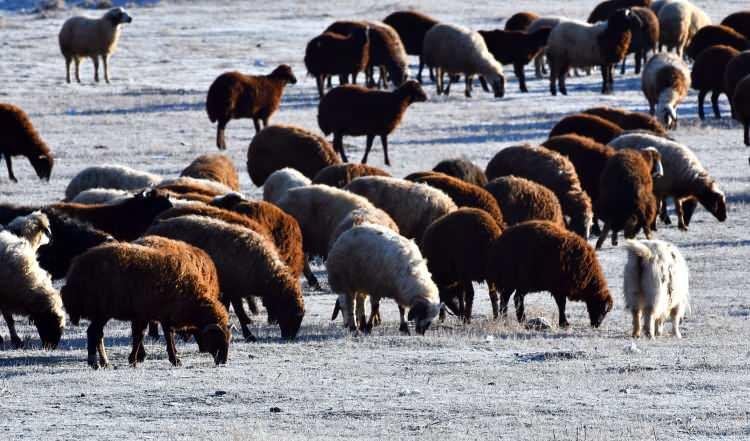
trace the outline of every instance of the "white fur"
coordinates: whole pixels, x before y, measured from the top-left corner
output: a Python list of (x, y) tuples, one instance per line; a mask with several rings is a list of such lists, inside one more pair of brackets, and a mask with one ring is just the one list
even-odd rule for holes
[[(677, 120), (677, 106), (686, 96), (690, 88), (691, 80), (691, 75), (688, 66), (679, 56), (668, 53), (660, 53), (651, 58), (646, 65), (642, 73), (642, 78), (641, 87), (649, 103), (651, 111), (651, 115), (655, 115), (667, 128), (676, 128)], [(675, 69), (679, 71), (684, 82), (684, 87), (681, 91), (674, 87), (668, 87), (661, 90), (657, 82), (657, 76), (662, 69)]]
[(275, 204), (279, 202), (288, 191), (294, 188), (306, 186), (311, 184), (311, 180), (294, 168), (287, 167), (273, 172), (266, 180), (263, 186), (263, 200)]
[(607, 22), (602, 22), (595, 24), (591, 24), (575, 20), (566, 20), (554, 27), (549, 37), (547, 51), (549, 57), (554, 60), (564, 60), (564, 64), (570, 67), (585, 67), (602, 64), (597, 38), (607, 27)]
[[(535, 32), (544, 27), (555, 28), (561, 21), (571, 21), (568, 18), (556, 16), (547, 16), (543, 17), (540, 17), (531, 22), (526, 32), (530, 34)], [(546, 47), (542, 54), (537, 55), (534, 60), (536, 78), (541, 79), (546, 70), (545, 65)]]
[(208, 190), (216, 193), (222, 195), (230, 193), (234, 193), (234, 190), (224, 184), (212, 180), (199, 178), (195, 178), (183, 176), (183, 177), (164, 179), (154, 187), (157, 188), (163, 188), (172, 185), (186, 185), (198, 187), (203, 187)]
[(50, 229), (50, 223), (48, 217), (40, 211), (34, 211), (28, 215), (18, 217), (7, 224), (7, 230), (18, 236), (27, 240), (35, 252), (42, 246), (50, 242), (52, 235)]
[(681, 338), (679, 324), (689, 305), (688, 300), (689, 277), (687, 264), (678, 249), (671, 244), (660, 240), (646, 240), (642, 241), (628, 240), (625, 245), (629, 253), (624, 275), (624, 292), (626, 307), (633, 315), (633, 337), (639, 337), (641, 332), (641, 314), (643, 314), (643, 325), (647, 337), (652, 338), (656, 335), (661, 335), (664, 322), (671, 317), (673, 322), (673, 333), (677, 338)]
[(674, 0), (662, 5), (658, 13), (658, 17), (660, 26), (660, 44), (666, 46), (668, 50), (674, 49), (677, 55), (681, 57), (693, 37), (701, 27), (712, 24), (710, 18), (699, 8), (690, 2), (685, 0)]
[(154, 186), (162, 181), (162, 177), (154, 174), (136, 170), (126, 166), (118, 165), (100, 165), (86, 168), (77, 174), (70, 182), (65, 191), (66, 200), (72, 200), (82, 191), (94, 188), (104, 188), (124, 190), (136, 190)]
[(365, 224), (380, 225), (393, 231), (399, 234), (399, 228), (391, 216), (381, 209), (359, 208), (348, 213), (337, 226), (332, 235), (332, 241), (334, 241), (342, 234), (353, 227)]
[(130, 191), (117, 189), (105, 188), (93, 188), (81, 192), (73, 198), (71, 202), (89, 205), (104, 204), (111, 204), (118, 203), (134, 195)]

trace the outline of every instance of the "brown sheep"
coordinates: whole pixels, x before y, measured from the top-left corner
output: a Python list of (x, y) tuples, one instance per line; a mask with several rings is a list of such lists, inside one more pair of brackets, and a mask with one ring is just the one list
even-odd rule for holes
[(633, 112), (622, 109), (604, 106), (587, 109), (581, 113), (597, 116), (618, 126), (625, 131), (638, 130), (647, 130), (661, 136), (667, 136), (667, 131), (656, 118), (641, 112)]
[(484, 187), (487, 183), (487, 179), (482, 169), (468, 159), (458, 158), (451, 159), (445, 159), (438, 163), (433, 169), (433, 171), (446, 174), (462, 180), (468, 183)]
[(253, 138), (247, 153), (247, 169), (252, 182), (259, 187), (263, 185), (268, 177), (275, 171), (288, 167), (294, 168), (307, 177), (311, 179), (321, 170), (327, 166), (337, 164), (341, 162), (336, 153), (326, 139), (303, 128), (289, 125), (274, 125), (265, 128)]
[(510, 31), (500, 30), (484, 31), (482, 30), (478, 31), (485, 41), (488, 49), (495, 59), (502, 64), (513, 64), (515, 75), (519, 82), (520, 91), (525, 93), (528, 92), (525, 78), (524, 67), (540, 54), (546, 45), (551, 31), (550, 27), (545, 27), (528, 34), (524, 31)]
[(529, 292), (549, 291), (555, 299), (558, 307), (560, 328), (569, 326), (565, 312), (567, 300), (586, 302), (591, 325), (595, 328), (599, 326), (613, 306), (613, 300), (594, 250), (585, 240), (552, 223), (543, 221), (532, 221), (522, 223), (506, 229), (493, 243), (490, 249), (487, 274), (489, 281), (495, 283), (496, 288), (501, 294), (500, 312), (504, 317), (507, 313), (507, 303), (515, 290), (516, 315), (519, 321), (525, 320), (524, 298)]
[[(325, 135), (334, 134), (334, 150), (338, 152), (346, 163), (347, 159), (343, 146), (343, 136), (367, 136), (367, 146), (362, 162), (366, 164), (375, 136), (380, 136), (383, 147), (385, 164), (390, 166), (388, 151), (387, 137), (399, 125), (408, 106), (416, 102), (423, 102), (427, 100), (427, 96), (417, 81), (408, 81), (393, 92), (372, 91), (362, 87), (350, 85), (338, 87), (332, 90), (321, 99), (318, 109), (318, 124)], [(354, 113), (351, 109), (358, 109)]]
[(526, 31), (529, 27), (532, 22), (540, 17), (538, 14), (531, 12), (523, 11), (525, 12), (520, 12), (513, 15), (505, 22), (504, 27), (505, 31)]
[(553, 127), (549, 134), (548, 138), (568, 134), (576, 134), (590, 138), (602, 144), (606, 144), (613, 139), (622, 134), (624, 130), (617, 125), (600, 117), (589, 114), (573, 114), (562, 119)]
[(312, 184), (323, 184), (338, 188), (343, 188), (356, 178), (364, 176), (382, 176), (391, 177), (389, 173), (379, 168), (365, 164), (360, 164), (346, 163), (327, 166), (319, 171), (312, 180)]
[(264, 127), (268, 125), (268, 120), (279, 108), (285, 86), (289, 84), (296, 84), (297, 80), (290, 66), (282, 64), (268, 75), (246, 75), (236, 71), (223, 73), (212, 83), (209, 89), (206, 101), (206, 109), (209, 119), (213, 123), (218, 121), (217, 134), (217, 147), (221, 150), (226, 150), (224, 131), (227, 124), (231, 119), (252, 118), (257, 134), (261, 129), (261, 121)]
[(249, 217), (233, 211), (206, 204), (191, 204), (171, 208), (159, 214), (155, 220), (156, 222), (182, 216), (193, 215), (209, 217), (220, 220), (224, 222), (244, 227), (254, 231), (269, 240), (273, 241), (273, 237), (268, 227)]
[(746, 146), (750, 146), (750, 75), (746, 75), (744, 79), (740, 81), (736, 88), (733, 100), (737, 119), (743, 124), (744, 139), (744, 143)]
[(656, 52), (658, 47), (660, 32), (660, 26), (658, 18), (654, 12), (649, 8), (645, 7), (633, 7), (630, 12), (639, 17), (640, 22), (636, 29), (632, 29), (632, 36), (630, 45), (621, 65), (621, 74), (625, 74), (627, 54), (633, 53), (635, 56), (635, 73), (640, 74), (642, 65), (646, 62), (648, 51)]
[(231, 188), (223, 184), (210, 180), (183, 176), (178, 178), (166, 179), (153, 188), (177, 194), (199, 194), (210, 197), (214, 197), (226, 194), (232, 192)]
[(647, 239), (651, 239), (651, 227), (655, 223), (657, 212), (657, 203), (653, 188), (653, 179), (661, 176), (663, 172), (660, 160), (661, 156), (655, 148), (641, 150), (624, 149), (619, 151), (608, 160), (601, 176), (601, 190), (595, 202), (595, 209), (597, 214), (605, 223), (595, 248), (600, 249), (609, 232), (612, 231), (612, 245), (616, 246), (618, 233), (623, 229), (626, 239), (633, 239), (642, 228)]
[(732, 117), (735, 117), (735, 113), (733, 99), (737, 85), (746, 75), (750, 74), (750, 51), (745, 51), (738, 54), (730, 60), (726, 67), (724, 75), (725, 88), (724, 91), (730, 99), (730, 103), (732, 107)]
[[(437, 20), (422, 13), (415, 11), (397, 11), (386, 17), (383, 22), (393, 28), (398, 33), (407, 54), (419, 56), (419, 68), (417, 76), (417, 80), (422, 84), (422, 73), (424, 65), (422, 58), (422, 51), (424, 36), (431, 27), (438, 23)], [(434, 75), (430, 68), (430, 79), (434, 81)]]
[(318, 90), (319, 98), (323, 98), (325, 81), (332, 75), (338, 75), (342, 84), (348, 82), (348, 76), (352, 75), (352, 82), (355, 84), (359, 72), (365, 71), (369, 60), (369, 41), (367, 29), (355, 29), (350, 33), (343, 35), (332, 32), (326, 32), (314, 38), (307, 44), (304, 61), (308, 72), (315, 77)]
[(49, 149), (33, 126), (27, 114), (20, 108), (11, 104), (0, 103), (0, 156), (4, 156), (10, 180), (14, 182), (18, 182), (12, 170), (12, 156), (26, 156), (40, 179), (49, 181), (54, 161)]
[(180, 176), (214, 181), (225, 185), (234, 191), (239, 191), (240, 189), (238, 174), (231, 159), (227, 156), (219, 154), (206, 154), (198, 157), (181, 172)]
[(64, 306), (76, 326), (82, 317), (89, 319), (88, 336), (88, 363), (93, 369), (109, 366), (104, 344), (103, 328), (110, 319), (132, 321), (132, 351), (128, 360), (133, 366), (145, 359), (143, 344), (144, 331), (149, 321), (159, 321), (165, 333), (169, 360), (175, 367), (181, 364), (176, 352), (174, 334), (176, 330), (189, 332), (196, 335), (200, 351), (211, 353), (216, 364), (226, 364), (230, 337), (227, 312), (219, 301), (219, 287), (216, 269), (211, 259), (205, 252), (182, 242), (147, 236), (136, 243), (108, 243), (92, 248), (74, 260), (61, 293)]
[(509, 226), (531, 220), (546, 220), (561, 226), (565, 226), (562, 210), (557, 196), (545, 186), (524, 178), (513, 176), (504, 176), (492, 180), (484, 187), (495, 198), (503, 213), (503, 221)]
[(726, 17), (721, 23), (721, 25), (726, 26), (745, 36), (745, 38), (750, 39), (750, 11), (738, 11), (740, 12), (733, 13)]
[(614, 12), (620, 9), (623, 9), (637, 7), (651, 7), (651, 0), (607, 0), (600, 3), (593, 9), (586, 22), (593, 24), (598, 22), (607, 21)]
[(708, 48), (719, 45), (729, 46), (740, 51), (750, 48), (750, 42), (745, 36), (726, 26), (718, 25), (708, 25), (700, 29), (695, 35), (686, 49), (686, 54), (690, 59), (695, 60), (702, 52)]
[(726, 68), (731, 59), (738, 55), (739, 51), (731, 47), (723, 45), (718, 45), (706, 49), (699, 54), (694, 62), (691, 74), (691, 88), (699, 92), (698, 97), (698, 112), (701, 120), (705, 119), (704, 105), (706, 95), (711, 91), (711, 101), (714, 114), (716, 118), (721, 118), (718, 100), (721, 94), (725, 92), (725, 87), (724, 76)]

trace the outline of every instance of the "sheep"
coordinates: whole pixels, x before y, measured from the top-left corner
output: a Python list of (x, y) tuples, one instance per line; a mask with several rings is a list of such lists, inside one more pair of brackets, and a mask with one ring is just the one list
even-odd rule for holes
[(211, 123), (218, 122), (216, 143), (219, 150), (226, 150), (224, 131), (227, 124), (231, 119), (252, 118), (255, 127), (256, 135), (261, 129), (261, 121), (264, 127), (268, 125), (268, 120), (279, 108), (283, 92), (287, 84), (296, 84), (297, 80), (290, 66), (282, 64), (267, 75), (246, 75), (236, 71), (223, 73), (213, 81), (209, 89), (206, 100), (206, 110)]
[(606, 120), (618, 126), (625, 131), (640, 130), (647, 130), (661, 136), (667, 136), (666, 130), (657, 119), (644, 113), (628, 111), (623, 109), (603, 106), (585, 109), (582, 113), (596, 116)]
[(525, 79), (524, 67), (542, 52), (543, 49), (547, 44), (548, 39), (551, 32), (551, 28), (542, 28), (534, 32), (496, 30), (490, 31), (478, 31), (483, 38), (489, 51), (498, 62), (502, 64), (512, 64), (513, 66), (515, 75), (519, 82), (520, 91), (524, 93), (528, 92)]
[(388, 213), (398, 226), (401, 235), (407, 238), (420, 241), (425, 230), (431, 223), (443, 215), (456, 210), (457, 206), (453, 200), (441, 190), (427, 185), (394, 178), (374, 176), (356, 178), (345, 189), (353, 193), (364, 197), (375, 206)]
[(726, 17), (722, 20), (721, 25), (729, 27), (741, 34), (746, 38), (750, 39), (750, 11), (740, 11), (731, 14)]
[(439, 162), (433, 169), (433, 171), (441, 173), (458, 178), (468, 183), (484, 187), (487, 183), (487, 179), (482, 169), (467, 159), (463, 158), (454, 158), (450, 159), (445, 159)]
[(641, 84), (641, 88), (649, 103), (650, 114), (657, 117), (667, 129), (673, 130), (677, 128), (678, 119), (676, 107), (687, 95), (690, 84), (690, 72), (687, 66), (678, 56), (668, 53), (660, 53), (651, 58), (643, 70)]
[(657, 52), (660, 32), (659, 21), (655, 13), (650, 9), (646, 7), (632, 7), (631, 12), (639, 17), (640, 23), (638, 27), (631, 30), (632, 34), (631, 42), (622, 63), (621, 70), (621, 74), (625, 74), (627, 54), (633, 53), (635, 56), (635, 73), (640, 75), (642, 65), (646, 62), (648, 51)]
[(674, 141), (646, 134), (626, 134), (612, 141), (609, 145), (616, 149), (629, 148), (643, 149), (654, 146), (661, 154), (664, 171), (664, 176), (654, 181), (654, 192), (662, 209), (662, 218), (667, 222), (668, 218), (666, 214), (666, 198), (670, 197), (674, 200), (678, 222), (678, 228), (686, 232), (692, 212), (683, 212), (683, 205), (689, 201), (695, 199), (709, 211), (720, 222), (726, 221), (726, 197), (692, 151), (687, 147)]
[[(326, 266), (332, 291), (339, 294), (339, 302), (343, 313), (345, 327), (351, 330), (355, 329), (353, 310), (355, 296), (358, 304), (363, 300), (362, 294), (370, 296), (376, 304), (383, 297), (393, 298), (399, 306), (401, 313), (400, 331), (408, 334), (408, 325), (404, 319), (403, 308), (409, 308), (408, 320), (417, 322), (415, 329), (418, 334), (424, 334), (440, 309), (438, 288), (433, 281), (425, 261), (415, 243), (385, 227), (377, 225), (365, 224), (353, 228), (344, 233), (333, 243), (326, 262)], [(364, 309), (358, 306), (359, 323), (364, 324)], [(371, 327), (372, 322), (361, 329), (365, 330)]]
[(662, 334), (663, 324), (668, 318), (672, 318), (674, 337), (681, 339), (680, 322), (689, 306), (689, 272), (687, 264), (679, 250), (672, 244), (659, 240), (649, 240), (645, 241), (627, 240), (626, 245), (628, 256), (624, 274), (624, 292), (626, 307), (632, 314), (632, 338), (639, 338), (641, 333), (641, 320), (642, 314), (646, 336), (651, 339)]
[(507, 31), (527, 31), (532, 22), (541, 17), (537, 14), (532, 12), (524, 11), (515, 14), (506, 20), (503, 28)]
[(691, 88), (699, 92), (698, 97), (698, 112), (701, 120), (705, 120), (704, 104), (706, 95), (711, 91), (711, 101), (714, 114), (716, 118), (721, 118), (718, 100), (722, 93), (726, 93), (725, 88), (724, 74), (727, 66), (732, 59), (739, 54), (739, 51), (731, 47), (723, 45), (718, 45), (709, 48), (701, 52), (697, 57), (693, 65), (691, 73)]
[(80, 193), (86, 190), (97, 188), (125, 190), (135, 190), (152, 187), (160, 183), (163, 179), (161, 176), (151, 173), (141, 171), (122, 165), (98, 165), (88, 167), (77, 173), (68, 184), (65, 190), (65, 199), (71, 201)]
[(88, 364), (93, 368), (108, 367), (109, 363), (104, 346), (103, 328), (110, 319), (132, 321), (132, 350), (129, 356), (129, 364), (133, 366), (144, 360), (146, 355), (143, 345), (144, 332), (149, 321), (157, 321), (161, 323), (166, 339), (169, 362), (176, 367), (182, 364), (176, 353), (174, 337), (175, 330), (195, 334), (201, 352), (209, 352), (217, 365), (226, 363), (230, 338), (227, 313), (219, 301), (219, 286), (216, 268), (208, 255), (199, 249), (182, 242), (152, 237), (146, 237), (135, 243), (109, 243), (92, 248), (74, 260), (61, 292), (63, 303), (73, 324), (78, 325), (82, 317), (91, 320), (87, 330), (88, 344)]
[[(418, 82), (410, 80), (394, 91), (390, 92), (369, 90), (361, 86), (351, 85), (340, 86), (330, 91), (320, 100), (317, 117), (319, 126), (326, 136), (333, 133), (334, 137), (333, 142), (334, 150), (340, 154), (343, 161), (348, 162), (343, 146), (343, 136), (366, 136), (366, 150), (361, 162), (366, 164), (375, 136), (379, 136), (383, 147), (385, 164), (390, 166), (387, 137), (400, 123), (408, 107), (413, 103), (426, 101), (427, 97)], [(351, 109), (358, 109), (354, 113)]]
[(686, 49), (686, 54), (690, 59), (695, 60), (702, 52), (708, 48), (719, 45), (723, 45), (732, 47), (738, 51), (742, 51), (750, 48), (750, 41), (745, 36), (726, 26), (718, 25), (709, 25), (700, 29), (695, 35)]
[(529, 221), (507, 228), (492, 244), (489, 252), (487, 276), (501, 294), (500, 313), (506, 317), (508, 300), (515, 290), (516, 314), (519, 322), (525, 319), (524, 297), (528, 292), (549, 291), (555, 299), (559, 313), (559, 327), (569, 327), (565, 311), (566, 300), (586, 302), (591, 327), (598, 328), (613, 306), (613, 300), (594, 250), (586, 241), (557, 225), (544, 221)]
[(661, 10), (666, 4), (671, 3), (679, 0), (653, 0), (650, 9), (658, 16)]
[(505, 224), (509, 226), (531, 220), (546, 220), (561, 226), (565, 225), (562, 211), (559, 201), (553, 192), (546, 187), (528, 179), (512, 176), (504, 176), (492, 180), (484, 187), (497, 201), (502, 211)]
[(208, 217), (214, 219), (220, 220), (227, 223), (240, 226), (251, 230), (259, 234), (268, 240), (273, 241), (273, 237), (268, 227), (249, 217), (233, 211), (206, 204), (194, 204), (189, 206), (175, 207), (171, 208), (159, 214), (155, 220), (155, 224), (161, 221), (178, 217), (192, 215)]
[(391, 177), (389, 173), (379, 168), (365, 164), (360, 164), (347, 163), (328, 166), (318, 172), (313, 179), (312, 183), (317, 184), (323, 184), (338, 188), (343, 188), (356, 178), (366, 176), (380, 176)]
[(607, 21), (593, 25), (576, 21), (563, 21), (553, 28), (548, 40), (547, 55), (550, 66), (550, 91), (553, 96), (557, 94), (557, 81), (561, 94), (567, 95), (565, 79), (569, 67), (585, 67), (599, 64), (602, 72), (602, 87), (601, 92), (605, 94), (613, 92), (613, 79), (612, 72), (614, 65), (622, 61), (626, 54), (632, 37), (630, 29), (640, 25), (640, 18), (627, 9), (617, 11), (610, 16)]
[(744, 79), (739, 82), (736, 88), (733, 100), (736, 116), (739, 121), (743, 124), (744, 142), (745, 146), (750, 146), (750, 75), (747, 75)]
[(121, 31), (121, 24), (132, 22), (132, 17), (122, 8), (113, 8), (106, 12), (101, 18), (95, 19), (80, 16), (72, 17), (65, 21), (58, 35), (60, 50), (65, 59), (66, 67), (66, 82), (71, 84), (70, 71), (71, 60), (75, 63), (75, 79), (80, 84), (79, 69), (81, 58), (90, 57), (94, 64), (94, 80), (99, 83), (99, 56), (103, 64), (104, 76), (106, 83), (110, 84), (108, 63), (111, 55), (115, 52)]
[[(566, 21), (570, 21), (570, 19), (557, 16), (549, 16), (545, 17), (540, 17), (531, 22), (525, 32), (535, 32), (545, 27), (552, 29), (561, 22)], [(547, 72), (545, 63), (546, 49), (545, 50), (534, 59), (535, 75), (537, 79), (541, 79)]]
[(187, 177), (212, 181), (225, 185), (234, 191), (239, 191), (240, 187), (238, 175), (231, 158), (225, 155), (217, 154), (205, 154), (199, 156), (192, 162), (180, 173), (180, 177)]
[(606, 0), (598, 4), (592, 11), (587, 19), (587, 23), (594, 24), (598, 22), (607, 21), (617, 10), (638, 7), (649, 7), (651, 4), (651, 0)]
[(294, 188), (310, 185), (312, 182), (309, 178), (294, 168), (286, 167), (272, 173), (266, 180), (263, 186), (263, 200), (275, 204), (290, 190)]
[(154, 187), (155, 189), (168, 191), (179, 194), (192, 193), (197, 193), (206, 195), (212, 197), (223, 195), (234, 191), (231, 187), (212, 180), (182, 176), (182, 177), (166, 179), (161, 182)]
[(111, 204), (120, 202), (133, 196), (131, 192), (126, 190), (122, 190), (105, 188), (92, 188), (78, 193), (70, 202), (87, 205), (102, 204)]
[(363, 28), (356, 28), (346, 35), (331, 32), (325, 32), (309, 41), (306, 48), (304, 62), (308, 72), (315, 77), (319, 94), (319, 98), (323, 98), (325, 81), (331, 75), (338, 75), (342, 82), (348, 81), (347, 77), (351, 74), (353, 83), (355, 84), (358, 73), (366, 70), (369, 60), (370, 44), (367, 30)]
[(506, 147), (493, 157), (487, 165), (486, 172), (487, 178), (491, 180), (497, 177), (513, 175), (531, 180), (545, 186), (554, 192), (560, 202), (564, 215), (570, 219), (565, 223), (573, 231), (585, 239), (589, 237), (593, 216), (590, 198), (583, 190), (573, 164), (564, 156), (543, 147), (534, 147), (527, 145)]
[(311, 179), (324, 167), (341, 162), (330, 143), (320, 136), (300, 127), (288, 125), (274, 125), (265, 128), (253, 138), (247, 153), (247, 169), (253, 183), (257, 186), (262, 186), (270, 174), (277, 170), (287, 167), (294, 168)]
[[(484, 210), (466, 207), (440, 217), (427, 228), (421, 242), (420, 249), (427, 262), (427, 267), (439, 289), (440, 301), (467, 323), (471, 321), (474, 293), (472, 281), (483, 282), (487, 279), (486, 266), (490, 245), (502, 232), (501, 226)], [(494, 318), (498, 317), (498, 298), (494, 287), (490, 285), (489, 292)]]
[(36, 252), (42, 246), (49, 243), (52, 237), (52, 233), (50, 227), (50, 221), (47, 215), (38, 210), (28, 214), (29, 215), (20, 216), (8, 223), (5, 227), (6, 229), (17, 236), (25, 239)]
[[(383, 22), (393, 28), (398, 34), (408, 55), (415, 55), (419, 56), (419, 68), (417, 76), (417, 80), (422, 84), (422, 73), (424, 65), (423, 56), (423, 44), (425, 34), (439, 21), (427, 15), (416, 11), (397, 11), (386, 17)], [(430, 78), (434, 80), (432, 71), (430, 69)]]
[(632, 239), (642, 228), (647, 239), (651, 239), (651, 226), (655, 223), (657, 212), (657, 204), (653, 189), (653, 179), (660, 178), (663, 174), (659, 151), (654, 148), (648, 148), (643, 150), (624, 149), (619, 151), (608, 160), (601, 175), (601, 188), (598, 196), (595, 200), (595, 209), (597, 214), (605, 223), (595, 248), (600, 249), (609, 232), (612, 231), (612, 245), (616, 247), (618, 232), (624, 230), (625, 239)]
[(24, 156), (29, 160), (39, 179), (49, 181), (54, 163), (53, 157), (49, 149), (33, 126), (27, 114), (19, 107), (10, 104), (0, 103), (0, 156), (4, 156), (10, 180), (14, 182), (18, 182), (12, 170), (12, 156)]
[(699, 29), (711, 24), (711, 20), (700, 8), (688, 1), (683, 1), (670, 1), (663, 5), (657, 14), (659, 19), (660, 27), (660, 46), (666, 46), (668, 51), (672, 51), (674, 49), (677, 56), (682, 57), (685, 50), (692, 39)]
[(495, 97), (503, 98), (505, 90), (505, 79), (502, 66), (490, 53), (484, 40), (479, 33), (464, 27), (440, 23), (433, 26), (425, 35), (423, 53), (423, 57), (425, 64), (436, 69), (436, 83), (438, 95), (449, 93), (450, 85), (443, 87), (443, 74), (447, 73), (449, 77), (456, 74), (464, 74), (466, 78), (465, 96), (471, 97), (472, 76), (476, 74), (480, 75), (491, 84)]
[(732, 118), (736, 117), (733, 100), (737, 85), (746, 75), (750, 74), (750, 51), (742, 51), (729, 61), (724, 72), (725, 92), (730, 99), (730, 103), (732, 107)]
[(580, 113), (567, 116), (560, 120), (550, 131), (548, 138), (569, 134), (575, 134), (590, 138), (602, 144), (606, 144), (613, 139), (622, 134), (624, 130), (616, 124), (598, 116)]

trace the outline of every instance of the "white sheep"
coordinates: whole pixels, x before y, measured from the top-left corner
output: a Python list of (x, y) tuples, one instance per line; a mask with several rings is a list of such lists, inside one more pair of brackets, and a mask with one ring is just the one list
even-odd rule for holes
[(624, 275), (624, 292), (626, 307), (632, 314), (633, 322), (632, 336), (637, 339), (641, 335), (641, 315), (646, 336), (652, 339), (662, 334), (664, 322), (671, 317), (673, 322), (673, 333), (676, 338), (681, 338), (680, 322), (689, 306), (688, 296), (689, 280), (687, 263), (677, 248), (668, 242), (657, 240), (629, 240), (624, 243), (629, 253)]
[(329, 275), (328, 279), (333, 292), (339, 293), (338, 301), (343, 312), (345, 326), (352, 330), (356, 329), (354, 318), (354, 302), (357, 301), (357, 317), (360, 323), (364, 323), (364, 295), (369, 295), (376, 305), (379, 299), (386, 297), (394, 299), (401, 309), (401, 332), (408, 332), (408, 325), (404, 319), (403, 308), (409, 308), (408, 320), (416, 321), (416, 331), (423, 335), (440, 311), (438, 289), (433, 281), (424, 259), (415, 243), (385, 227), (377, 225), (365, 224), (353, 228), (342, 234), (334, 243), (329, 253), (326, 267)]
[(122, 165), (98, 165), (86, 168), (74, 176), (68, 185), (65, 191), (65, 196), (68, 201), (72, 200), (81, 192), (89, 189), (98, 188), (104, 188), (124, 190), (137, 190), (154, 186), (161, 182), (163, 178), (155, 174), (141, 171)]
[(286, 167), (272, 173), (266, 180), (263, 185), (263, 200), (275, 204), (279, 202), (288, 191), (294, 188), (306, 186), (311, 184), (311, 180), (299, 171), (293, 168)]
[(661, 53), (652, 57), (646, 65), (642, 73), (641, 88), (649, 103), (650, 114), (657, 117), (667, 129), (676, 129), (678, 120), (676, 108), (688, 94), (691, 82), (691, 75), (688, 67), (682, 59), (676, 55), (668, 53)]
[(683, 0), (674, 0), (662, 5), (657, 15), (659, 20), (660, 28), (660, 46), (666, 46), (669, 51), (675, 50), (676, 54), (681, 57), (695, 34), (703, 27), (711, 24), (711, 19), (699, 8), (690, 2)]
[(38, 210), (27, 215), (18, 217), (13, 220), (6, 225), (6, 229), (17, 236), (27, 240), (35, 252), (42, 246), (50, 242), (52, 235), (50, 228), (50, 222), (47, 216)]
[[(572, 21), (571, 19), (558, 16), (543, 16), (532, 21), (526, 31), (529, 34), (533, 33), (545, 27), (552, 29), (557, 26), (560, 22), (567, 21)], [(547, 68), (545, 63), (546, 55), (546, 48), (534, 58), (535, 73), (536, 79), (541, 79), (547, 72)], [(589, 76), (591, 72), (590, 67), (583, 68)], [(576, 67), (574, 75), (579, 76), (579, 74)]]
[(443, 74), (447, 73), (450, 77), (456, 74), (464, 74), (466, 78), (466, 86), (465, 93), (466, 97), (471, 97), (472, 79), (473, 75), (477, 74), (482, 76), (491, 84), (495, 97), (503, 97), (505, 88), (505, 79), (502, 66), (489, 51), (482, 36), (477, 32), (464, 27), (446, 24), (436, 24), (425, 34), (422, 57), (425, 64), (436, 69), (436, 77), (437, 93), (449, 94), (450, 84), (444, 89), (443, 84)]
[(58, 38), (61, 51), (66, 63), (66, 82), (70, 83), (70, 62), (75, 61), (75, 73), (76, 81), (80, 83), (79, 71), (80, 59), (84, 57), (90, 57), (94, 64), (95, 72), (94, 81), (99, 82), (99, 56), (103, 63), (105, 81), (110, 84), (108, 64), (109, 58), (116, 48), (121, 30), (120, 25), (124, 23), (132, 23), (132, 17), (122, 8), (112, 8), (100, 18), (96, 19), (78, 16), (67, 19), (61, 28)]
[(134, 196), (132, 192), (125, 190), (106, 188), (92, 188), (81, 192), (72, 199), (71, 202), (88, 205), (117, 203)]

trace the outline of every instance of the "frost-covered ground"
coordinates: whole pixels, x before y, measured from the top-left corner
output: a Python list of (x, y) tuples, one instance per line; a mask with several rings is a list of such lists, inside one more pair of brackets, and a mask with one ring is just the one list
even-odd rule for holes
[[(170, 368), (162, 342), (147, 344), (148, 360), (138, 369), (127, 368), (129, 325), (112, 321), (105, 331), (113, 369), (93, 372), (85, 364), (85, 327), (68, 325), (60, 349), (50, 352), (33, 349), (0, 351), (0, 439), (322, 439), (326, 438), (577, 439), (747, 439), (750, 435), (749, 305), (745, 267), (750, 256), (747, 153), (737, 124), (728, 120), (699, 122), (694, 93), (680, 109), (681, 126), (674, 136), (692, 147), (725, 191), (729, 202), (728, 222), (721, 224), (700, 208), (687, 234), (665, 226), (657, 234), (681, 247), (691, 269), (692, 312), (684, 324), (684, 340), (638, 341), (635, 350), (629, 337), (630, 317), (623, 311), (621, 290), (625, 251), (608, 246), (599, 254), (617, 305), (600, 330), (589, 329), (583, 305), (569, 304), (571, 329), (535, 332), (491, 320), (485, 288), (479, 291), (474, 324), (466, 327), (452, 320), (433, 326), (425, 337), (399, 336), (395, 304), (384, 303), (385, 325), (369, 337), (351, 337), (329, 320), (334, 296), (305, 290), (308, 311), (298, 341), (282, 344), (277, 329), (261, 323), (254, 329), (260, 343), (246, 344), (236, 330), (228, 364), (218, 369), (192, 344), (178, 344), (184, 367)], [(163, 2), (154, 7), (132, 7), (133, 23), (125, 28), (119, 51), (111, 62), (112, 85), (94, 84), (90, 61), (82, 66), (83, 85), (66, 85), (56, 35), (64, 19), (78, 11), (62, 11), (41, 17), (13, 12), (34, 2), (0, 1), (0, 100), (23, 106), (55, 153), (56, 163), (51, 183), (39, 183), (25, 159), (15, 161), (19, 184), (11, 184), (0, 171), (1, 200), (42, 204), (61, 198), (67, 181), (78, 171), (92, 164), (119, 163), (174, 176), (198, 154), (214, 151), (215, 130), (204, 113), (205, 90), (220, 72), (232, 69), (264, 74), (280, 63), (291, 63), (301, 82), (289, 88), (274, 122), (298, 124), (317, 131), (315, 81), (305, 76), (302, 61), (305, 43), (336, 18), (381, 19), (393, 10), (414, 6), (446, 21), (478, 28), (497, 27), (503, 18), (520, 9), (585, 18), (595, 1), (453, 2), (422, 1), (375, 3), (349, 1), (197, 2)], [(451, 97), (436, 97), (432, 84), (427, 86), (431, 101), (413, 106), (391, 140), (392, 173), (397, 176), (430, 168), (440, 159), (462, 154), (483, 166), (499, 149), (517, 142), (540, 142), (560, 116), (601, 103), (646, 111), (637, 76), (617, 76), (615, 95), (598, 95), (600, 77), (569, 79), (569, 97), (549, 97), (546, 81), (530, 79), (528, 95), (521, 95), (510, 73), (506, 99), (496, 100), (478, 90), (472, 99), (463, 98), (460, 86)], [(246, 119), (230, 123), (227, 133), (230, 153), (241, 173), (243, 190), (250, 195), (260, 194), (244, 173), (246, 148), (254, 132)], [(527, 300), (530, 316), (543, 315), (556, 324), (556, 309), (550, 296), (538, 293)], [(745, 0), (698, 1), (716, 21), (747, 4)], [(347, 139), (352, 159), (362, 157), (364, 139)], [(19, 330), (37, 344), (35, 329), (24, 320)], [(372, 154), (372, 164), (383, 166), (379, 145)]]

